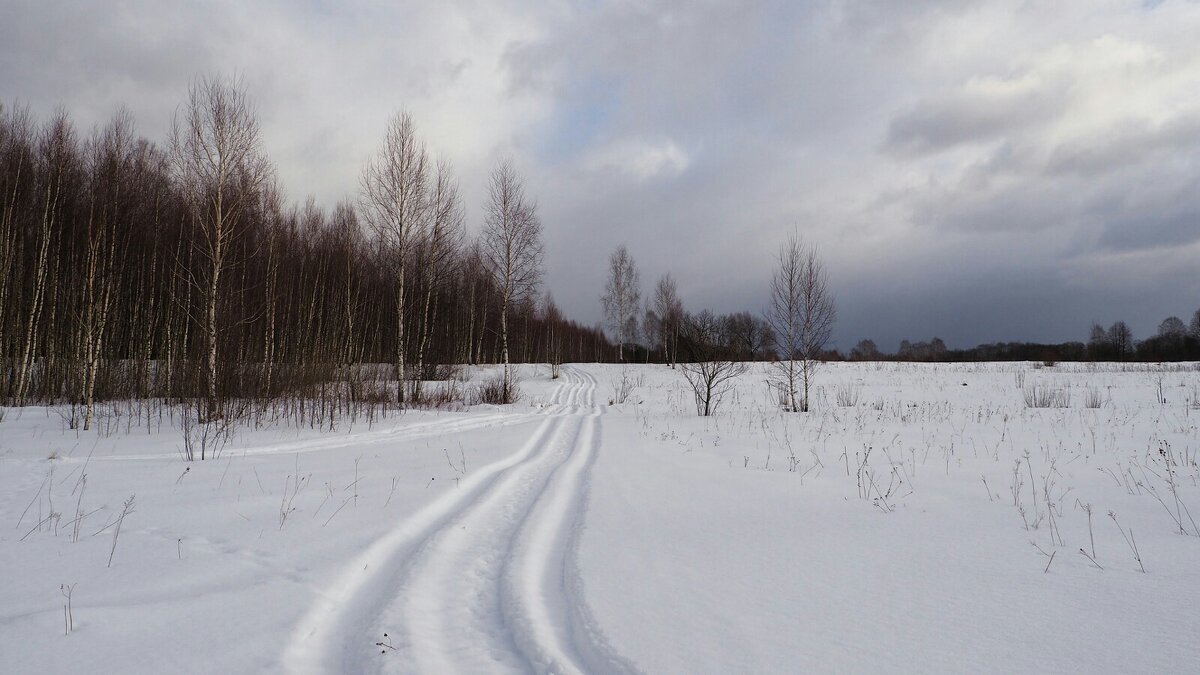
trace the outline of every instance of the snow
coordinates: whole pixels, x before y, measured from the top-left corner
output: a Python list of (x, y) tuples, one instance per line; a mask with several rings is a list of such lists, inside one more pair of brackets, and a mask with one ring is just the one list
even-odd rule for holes
[[(4, 672), (881, 672), (1195, 672), (1200, 669), (1200, 540), (1188, 510), (1200, 517), (1200, 369), (1196, 365), (828, 364), (820, 369), (812, 413), (784, 413), (767, 384), (770, 366), (755, 363), (712, 418), (698, 418), (681, 373), (661, 365), (570, 365), (553, 381), (546, 366), (523, 368), (522, 403), (457, 411), (411, 411), (323, 431), (285, 427), (239, 430), (218, 459), (186, 463), (180, 457), (181, 436), (170, 417), (135, 422), (111, 409), (96, 432), (70, 431), (55, 408), (6, 409), (0, 433), (0, 657)], [(1027, 408), (1023, 391), (1036, 384), (1066, 391), (1070, 408)], [(65, 635), (62, 584), (73, 585), (70, 635)], [(612, 400), (623, 376), (636, 384), (624, 404)], [(133, 494), (112, 558), (114, 521)], [(1088, 391), (1100, 395), (1102, 408), (1085, 407)], [(1145, 568), (1144, 574), (1125, 536), (1131, 533)], [(839, 407), (838, 389), (858, 402)]]

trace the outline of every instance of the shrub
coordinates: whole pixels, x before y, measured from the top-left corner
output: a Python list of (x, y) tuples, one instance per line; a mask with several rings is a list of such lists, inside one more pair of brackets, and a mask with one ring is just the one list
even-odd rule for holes
[(515, 383), (510, 382), (506, 385), (503, 376), (496, 376), (479, 384), (475, 391), (472, 403), (482, 403), (499, 405), (512, 403), (519, 399), (519, 390)]
[(1024, 399), (1027, 407), (1034, 408), (1065, 408), (1070, 406), (1070, 395), (1068, 390), (1060, 388), (1051, 388), (1034, 384), (1024, 389)]

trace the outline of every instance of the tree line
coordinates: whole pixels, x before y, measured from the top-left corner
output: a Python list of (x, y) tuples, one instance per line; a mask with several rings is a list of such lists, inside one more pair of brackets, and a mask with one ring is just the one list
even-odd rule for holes
[(466, 233), (467, 207), (449, 162), (431, 159), (407, 114), (399, 113), (389, 123), (381, 148), (362, 171), (360, 191), (327, 210), (310, 200), (289, 206), (262, 143), (252, 102), (236, 79), (197, 79), (176, 114), (165, 146), (136, 135), (131, 114), (120, 110), (105, 125), (83, 134), (63, 110), (40, 122), (25, 107), (0, 105), (0, 402), (10, 405), (77, 403), (86, 429), (94, 401), (121, 398), (201, 401), (206, 418), (221, 418), (228, 400), (277, 397), (334, 385), (345, 398), (371, 396), (402, 405), (422, 402), (422, 382), (451, 378), (456, 364), (505, 363), (502, 397), (513, 394), (508, 362), (601, 361), (614, 353), (602, 331), (567, 320), (541, 286), (541, 221), (513, 163), (499, 162), (481, 204), (486, 217), (478, 237)]
[(868, 339), (859, 341), (845, 357), (835, 351), (825, 355), (834, 360), (872, 361), (879, 360), (948, 362), (979, 361), (1040, 361), (1051, 363), (1058, 361), (1131, 361), (1152, 362), (1175, 361), (1200, 361), (1200, 308), (1187, 323), (1177, 316), (1169, 316), (1159, 324), (1154, 335), (1137, 341), (1126, 321), (1116, 321), (1107, 328), (1099, 324), (1092, 325), (1087, 342), (1080, 341), (1050, 344), (1021, 342), (991, 343), (965, 349), (949, 349), (940, 338), (916, 342), (902, 340), (897, 351), (892, 354), (881, 352), (873, 341)]

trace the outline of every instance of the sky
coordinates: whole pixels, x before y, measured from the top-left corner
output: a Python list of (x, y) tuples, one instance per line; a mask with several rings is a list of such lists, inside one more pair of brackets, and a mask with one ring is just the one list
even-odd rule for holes
[(838, 304), (834, 344), (846, 351), (864, 337), (893, 352), (901, 340), (941, 338), (954, 348), (996, 341), (1083, 341), (1091, 324), (1126, 320), (1140, 339), (1171, 314), (1188, 319), (1200, 306), (1200, 6), (1196, 0), (907, 0), (736, 1), (698, 0), (398, 1), (58, 2), (7, 0), (0, 4), (0, 102), (26, 104), (43, 119), (61, 105), (83, 131), (107, 120), (121, 104), (133, 112), (140, 135), (161, 143), (193, 77), (240, 76), (257, 106), (265, 147), (290, 201), (313, 197), (325, 207), (357, 196), (360, 168), (378, 148), (388, 116), (407, 109), (432, 154), (450, 160), (460, 178), (471, 230), (481, 224), (487, 174), (500, 158), (511, 158), (524, 174), (544, 224), (546, 284), (568, 316), (588, 325), (599, 322), (608, 254), (626, 244), (640, 269), (644, 298), (663, 274), (672, 274), (688, 309), (762, 312), (779, 245), (794, 232), (818, 248)]

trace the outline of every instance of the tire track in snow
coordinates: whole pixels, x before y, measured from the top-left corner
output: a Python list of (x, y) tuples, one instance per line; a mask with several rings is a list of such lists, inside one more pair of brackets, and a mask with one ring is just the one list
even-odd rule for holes
[(590, 485), (588, 476), (600, 444), (599, 407), (579, 423), (571, 455), (559, 466), (539, 501), (539, 507), (530, 512), (510, 553), (502, 590), (506, 609), (506, 618), (515, 641), (532, 671), (541, 673), (636, 673), (637, 667), (612, 649), (586, 603), (578, 556)]
[[(478, 470), (454, 491), (430, 505), (371, 546), (315, 604), (297, 628), (284, 654), (284, 667), (293, 672), (635, 672), (635, 668), (609, 647), (585, 604), (576, 560), (586, 504), (587, 475), (598, 448), (600, 407), (595, 406), (595, 377), (564, 367), (567, 382), (555, 393), (553, 412), (516, 455)], [(369, 646), (386, 631), (397, 650), (381, 654)]]

